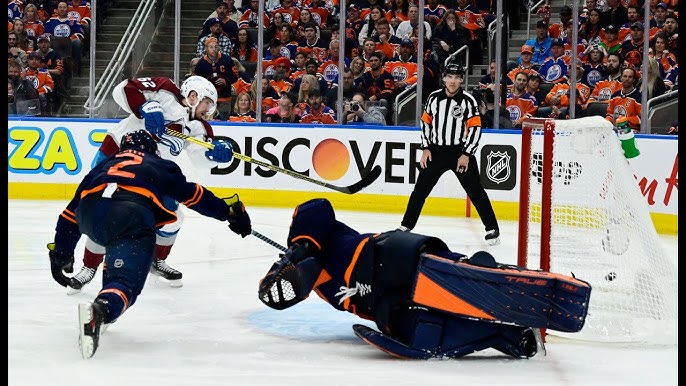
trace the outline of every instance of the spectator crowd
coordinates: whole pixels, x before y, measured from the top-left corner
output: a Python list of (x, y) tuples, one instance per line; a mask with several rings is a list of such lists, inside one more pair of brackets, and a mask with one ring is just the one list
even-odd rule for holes
[[(329, 124), (353, 122), (392, 122), (395, 98), (422, 79), (424, 97), (440, 86), (443, 62), (462, 47), (469, 47), (469, 64), (481, 64), (488, 48), (486, 27), (495, 19), (495, 2), (474, 0), (426, 0), (422, 13), (416, 0), (350, 0), (342, 11), (336, 1), (314, 0), (268, 0), (264, 2), (263, 49), (257, 46), (258, 17), (260, 4), (259, 0), (218, 0), (203, 24), (198, 26), (195, 57), (190, 64), (190, 75), (202, 75), (216, 86), (219, 97), (216, 119), (238, 122), (254, 122), (259, 116), (263, 122), (299, 122)], [(519, 57), (509, 58), (502, 82), (495, 80), (495, 62), (490, 63), (490, 72), (480, 80), (477, 94), (483, 114), (493, 114), (493, 102), (497, 94), (506, 110), (499, 127), (520, 127), (523, 120), (530, 117), (568, 118), (572, 108), (575, 116), (602, 115), (613, 122), (619, 116), (627, 116), (636, 131), (640, 125), (642, 89), (647, 90), (649, 99), (678, 88), (678, 16), (676, 0), (665, 3), (654, 0), (585, 0), (575, 18), (569, 5), (562, 7), (557, 18), (552, 19), (549, 5), (539, 7), (535, 37), (526, 41)], [(69, 77), (80, 72), (90, 21), (90, 2), (48, 0), (8, 0), (8, 85), (16, 110), (21, 99), (30, 98), (40, 114), (48, 116), (67, 92)], [(339, 77), (342, 73), (343, 117), (337, 117)], [(644, 32), (649, 29), (649, 61), (643, 62)], [(643, 20), (643, 2), (650, 8), (650, 20)], [(578, 40), (571, 41), (574, 21), (578, 22)], [(422, 53), (418, 53), (420, 25), (423, 29)], [(648, 79), (640, 79), (644, 64), (648, 67)], [(570, 69), (572, 54), (577, 56), (577, 68)], [(417, 57), (422, 54), (423, 69), (419, 74)], [(576, 76), (576, 85), (569, 85), (572, 71)], [(344, 66), (339, 67), (341, 49)], [(341, 22), (345, 33), (340, 37)], [(263, 72), (256, 76), (258, 66)]]
[[(58, 0), (8, 0), (8, 109), (11, 114), (28, 115), (53, 116), (68, 96), (71, 79), (76, 75), (81, 75), (84, 57), (87, 51), (83, 49), (89, 45), (91, 14), (90, 2), (85, 0), (64, 1)], [(98, 15), (105, 15), (111, 6), (111, 0), (105, 0), (98, 3)], [(105, 17), (99, 16), (97, 20), (99, 26)]]

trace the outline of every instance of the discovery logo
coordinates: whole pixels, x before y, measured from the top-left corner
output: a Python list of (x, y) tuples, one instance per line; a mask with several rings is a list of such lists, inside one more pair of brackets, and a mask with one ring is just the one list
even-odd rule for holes
[(498, 190), (513, 190), (516, 185), (517, 171), (517, 153), (515, 147), (508, 145), (484, 145), (481, 151), (480, 163), (481, 169), (481, 180), (485, 189)]

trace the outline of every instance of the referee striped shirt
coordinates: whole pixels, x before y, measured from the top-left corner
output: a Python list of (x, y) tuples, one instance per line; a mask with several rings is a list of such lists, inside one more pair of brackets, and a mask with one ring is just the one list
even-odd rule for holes
[(477, 103), (474, 97), (460, 88), (455, 95), (451, 97), (447, 96), (445, 89), (434, 91), (428, 96), (425, 109), (421, 119), (421, 127), (422, 131), (421, 140), (422, 150), (435, 146), (456, 146), (461, 148), (461, 152), (465, 154), (474, 154), (478, 146), (481, 135), (481, 118)]

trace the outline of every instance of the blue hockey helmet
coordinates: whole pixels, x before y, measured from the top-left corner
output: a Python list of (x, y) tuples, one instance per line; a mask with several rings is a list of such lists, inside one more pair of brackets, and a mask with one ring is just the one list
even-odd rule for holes
[(120, 150), (132, 149), (141, 150), (154, 154), (158, 154), (158, 150), (157, 143), (147, 130), (141, 130), (132, 132), (126, 134), (123, 138), (120, 145)]

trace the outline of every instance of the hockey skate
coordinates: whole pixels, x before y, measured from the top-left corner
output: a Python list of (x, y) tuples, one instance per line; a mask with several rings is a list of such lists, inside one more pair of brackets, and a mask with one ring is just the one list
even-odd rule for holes
[(176, 288), (183, 287), (182, 278), (182, 273), (179, 271), (167, 265), (164, 260), (154, 259), (152, 265), (150, 269), (150, 273), (168, 280), (170, 286)]
[(76, 275), (70, 278), (70, 283), (68, 287), (68, 294), (71, 295), (81, 292), (83, 286), (91, 282), (95, 275), (96, 269), (91, 268), (84, 266)]
[(94, 355), (98, 348), (101, 329), (108, 312), (106, 302), (101, 300), (97, 300), (92, 303), (82, 303), (78, 305), (79, 323), (79, 346), (83, 359), (89, 359)]
[(540, 350), (545, 357), (546, 353), (545, 345), (542, 338), (541, 331), (539, 328), (530, 328), (523, 331), (520, 342), (524, 355), (528, 358), (535, 356)]
[(488, 245), (492, 245), (491, 246), (500, 244), (499, 234), (500, 236), (500, 234), (498, 229), (494, 229), (492, 230), (488, 230), (486, 234), (485, 239)]

